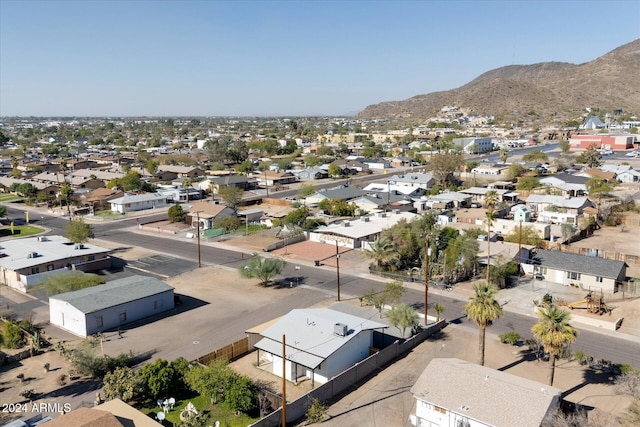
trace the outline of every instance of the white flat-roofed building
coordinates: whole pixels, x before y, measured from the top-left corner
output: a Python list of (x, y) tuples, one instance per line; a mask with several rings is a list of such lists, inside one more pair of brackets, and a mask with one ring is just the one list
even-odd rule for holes
[(282, 377), (283, 373), (282, 352), (283, 348), (282, 337), (286, 337), (286, 348), (285, 355), (286, 365), (284, 375), (287, 380), (296, 382), (300, 378), (309, 378), (313, 382), (325, 383), (330, 379), (369, 356), (369, 350), (373, 345), (373, 331), (386, 329), (387, 325), (328, 308), (319, 308), (315, 309), (294, 309), (261, 332), (262, 339), (254, 345), (258, 350), (258, 366), (261, 361), (271, 363), (273, 374)]
[(362, 217), (355, 219), (338, 222), (317, 229), (309, 234), (309, 240), (311, 241), (336, 245), (336, 241), (339, 246), (353, 248), (363, 247), (372, 242), (379, 236), (383, 229), (389, 228), (402, 220), (409, 222), (419, 215), (407, 212), (401, 212), (396, 210), (392, 212), (380, 212), (376, 214)]
[(88, 272), (111, 267), (111, 260), (108, 254), (109, 250), (92, 244), (74, 244), (62, 236), (52, 235), (4, 241), (0, 242), (0, 269), (2, 281), (10, 287), (23, 292), (28, 292), (28, 289), (43, 280), (49, 275), (75, 270)]
[(146, 193), (137, 195), (125, 194), (125, 196), (110, 201), (111, 211), (124, 214), (128, 212), (150, 209), (166, 207), (168, 206), (167, 200), (170, 196), (163, 195), (158, 193)]

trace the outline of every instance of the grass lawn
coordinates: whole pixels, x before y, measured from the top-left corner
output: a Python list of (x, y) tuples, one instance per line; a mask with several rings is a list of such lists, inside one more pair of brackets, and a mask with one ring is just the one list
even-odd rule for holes
[(110, 210), (103, 210), (95, 212), (95, 217), (100, 217), (106, 219), (122, 218), (122, 216), (120, 213), (114, 212)]
[(6, 193), (0, 193), (0, 202), (10, 202), (18, 200), (22, 199), (20, 197), (14, 194)]
[(28, 225), (23, 225), (21, 226), (14, 226), (14, 232), (12, 235), (10, 226), (6, 228), (0, 229), (0, 237), (23, 237), (38, 234), (44, 232), (45, 230), (39, 227), (32, 226)]
[[(189, 402), (193, 403), (201, 416), (206, 416), (205, 425), (215, 425), (216, 420), (220, 422), (220, 426), (225, 427), (245, 427), (257, 421), (260, 418), (253, 418), (245, 414), (236, 415), (233, 411), (221, 405), (211, 404), (208, 397), (198, 395), (193, 397), (177, 401), (175, 407), (166, 414), (166, 418), (163, 423), (164, 426), (174, 427), (180, 424), (179, 414)], [(153, 407), (146, 407), (140, 408), (140, 411), (155, 418), (155, 414), (161, 410), (157, 405)]]

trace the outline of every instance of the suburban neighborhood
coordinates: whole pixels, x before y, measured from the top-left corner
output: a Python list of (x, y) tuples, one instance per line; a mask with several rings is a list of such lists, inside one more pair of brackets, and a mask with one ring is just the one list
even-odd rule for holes
[[(203, 124), (185, 120), (182, 138), (160, 142), (160, 150), (146, 148), (144, 141), (124, 152), (82, 138), (60, 151), (54, 138), (34, 140), (27, 155), (6, 157), (3, 181), (2, 298), (4, 322), (19, 322), (32, 350), (3, 350), (3, 376), (11, 377), (11, 361), (56, 356), (70, 371), (58, 384), (90, 380), (93, 370), (74, 367), (85, 343), (98, 342), (93, 358), (127, 359), (112, 372), (135, 376), (160, 363), (183, 361), (206, 372), (225, 362), (239, 377), (260, 385), (242, 391), (249, 399), (243, 410), (260, 415), (240, 422), (258, 426), (281, 425), (285, 398), (287, 423), (297, 423), (319, 410), (315, 422), (351, 424), (335, 412), (344, 396), (375, 380), (374, 372), (399, 369), (407, 356), (426, 346), (445, 347), (447, 333), (463, 334), (453, 319), (465, 316), (480, 326), (481, 354), (461, 350), (422, 360), (406, 386), (406, 413), (389, 417), (388, 425), (478, 426), (549, 425), (571, 406), (577, 416), (587, 417), (582, 406), (567, 393), (564, 363), (615, 376), (634, 375), (638, 360), (590, 355), (578, 345), (585, 331), (635, 343), (640, 332), (638, 309), (640, 258), (635, 242), (640, 226), (639, 200), (640, 184), (633, 176), (640, 164), (625, 155), (639, 145), (636, 136), (605, 138), (584, 128), (575, 129), (567, 140), (554, 141), (538, 135), (509, 144), (499, 137), (438, 140), (438, 129), (416, 129), (373, 138), (382, 157), (362, 156), (362, 141), (353, 133), (304, 139), (286, 133), (291, 121), (278, 121), (285, 134), (269, 149), (267, 137), (240, 133), (222, 153), (210, 151), (222, 140), (199, 140)], [(145, 392), (123, 392), (107, 370), (90, 388), (59, 419), (81, 417), (89, 425), (102, 417), (147, 414), (161, 424), (172, 409), (135, 411)], [(509, 311), (521, 316), (560, 316), (565, 326), (566, 343), (553, 348), (532, 329), (511, 328), (496, 338), (488, 327)], [(92, 127), (89, 122), (3, 122), (6, 149), (24, 133)], [(545, 374), (533, 378), (495, 367), (496, 351), (536, 365), (531, 371), (556, 370), (559, 384)], [(244, 322), (233, 320), (250, 298), (275, 291), (279, 302), (267, 311), (256, 306)], [(16, 385), (3, 389), (29, 401), (51, 400), (52, 393)], [(597, 403), (589, 408), (591, 418), (615, 420), (625, 409)], [(195, 335), (189, 346), (182, 340), (202, 328), (229, 337), (204, 343)], [(161, 122), (113, 122), (113, 130), (157, 125)], [(502, 408), (490, 397), (506, 389), (513, 400)], [(174, 386), (185, 375), (154, 394), (165, 403)], [(162, 343), (175, 327), (180, 329), (171, 350)], [(194, 408), (183, 406), (179, 419), (196, 418)], [(53, 411), (41, 411), (39, 422), (61, 415)], [(228, 292), (211, 300), (210, 292), (229, 286)], [(529, 408), (526, 414), (509, 411), (513, 405)], [(217, 305), (212, 320), (201, 310)], [(229, 163), (231, 150), (241, 150), (241, 157)], [(488, 320), (474, 313), (480, 303)], [(518, 350), (511, 353), (503, 342), (513, 342)], [(208, 386), (184, 385), (206, 393)], [(467, 304), (452, 311), (453, 300)], [(29, 426), (35, 419), (21, 419)]]

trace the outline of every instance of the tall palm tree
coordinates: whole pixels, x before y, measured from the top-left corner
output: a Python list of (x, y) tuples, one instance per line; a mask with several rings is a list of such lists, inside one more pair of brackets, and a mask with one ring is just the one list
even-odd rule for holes
[(485, 338), (486, 328), (491, 325), (497, 319), (503, 315), (503, 309), (495, 298), (498, 291), (495, 287), (487, 283), (482, 282), (474, 285), (474, 294), (463, 308), (463, 312), (467, 314), (469, 318), (475, 321), (479, 327), (479, 364), (484, 366)]
[(491, 283), (490, 278), (490, 256), (491, 228), (496, 218), (496, 216), (494, 208), (498, 201), (498, 196), (495, 190), (489, 190), (485, 195), (484, 200), (484, 204), (487, 210), (486, 213), (486, 217), (485, 221), (487, 224), (488, 231), (487, 238), (487, 283)]
[(562, 349), (576, 340), (577, 334), (577, 330), (569, 324), (571, 317), (568, 311), (566, 311), (554, 305), (550, 305), (538, 310), (539, 322), (534, 325), (531, 330), (535, 338), (543, 344), (545, 352), (549, 353), (550, 364), (549, 381), (549, 385), (553, 385), (555, 369), (555, 364), (556, 358)]
[(377, 269), (380, 270), (383, 265), (389, 263), (397, 258), (397, 254), (394, 247), (392, 243), (388, 238), (384, 237), (378, 237), (370, 246), (370, 248), (364, 250), (364, 255), (369, 258), (373, 260), (376, 264)]

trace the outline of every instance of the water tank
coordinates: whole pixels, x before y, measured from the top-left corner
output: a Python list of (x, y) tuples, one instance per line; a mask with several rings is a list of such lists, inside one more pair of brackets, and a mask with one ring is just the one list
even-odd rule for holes
[(348, 331), (348, 328), (346, 324), (340, 323), (336, 323), (334, 326), (334, 334), (340, 336), (346, 336)]

